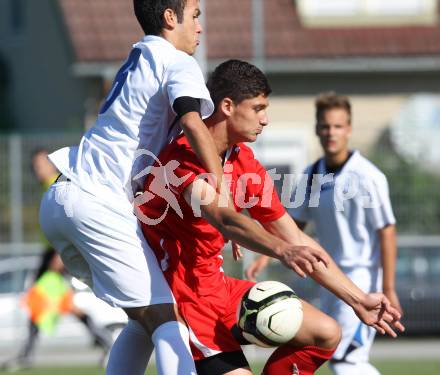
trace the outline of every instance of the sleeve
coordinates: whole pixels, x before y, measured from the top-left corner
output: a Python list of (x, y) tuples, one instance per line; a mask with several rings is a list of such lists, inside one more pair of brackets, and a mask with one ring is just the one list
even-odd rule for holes
[(274, 183), (269, 173), (265, 169), (257, 160), (253, 159), (253, 172), (259, 176), (259, 182), (254, 184), (252, 180), (247, 181), (246, 192), (249, 198), (247, 199), (255, 199), (255, 204), (248, 208), (251, 217), (260, 222), (264, 223), (277, 220), (284, 215), (286, 211), (279, 198), (275, 188)]
[(175, 59), (173, 62), (167, 69), (165, 80), (166, 91), (169, 99), (170, 107), (173, 108), (174, 102), (177, 98), (185, 96), (200, 99), (201, 103), (201, 114), (202, 118), (210, 117), (214, 110), (214, 106), (207, 88), (206, 87), (203, 75), (195, 59), (190, 56), (183, 53), (177, 53)]
[(369, 223), (374, 229), (378, 230), (383, 228), (387, 225), (395, 224), (396, 222), (393, 212), (389, 194), (389, 189), (387, 180), (385, 176), (381, 174), (374, 178), (368, 179), (365, 185), (367, 191), (365, 196), (367, 197), (366, 201), (364, 202), (366, 218)]
[(309, 176), (311, 172), (311, 167), (307, 167), (304, 171), (302, 175), (298, 178), (296, 182), (296, 186), (292, 193), (291, 199), (292, 205), (288, 210), (289, 215), (296, 221), (303, 222), (307, 222), (311, 220), (311, 215), (309, 205), (310, 195), (309, 191), (311, 190), (307, 188), (309, 181)]

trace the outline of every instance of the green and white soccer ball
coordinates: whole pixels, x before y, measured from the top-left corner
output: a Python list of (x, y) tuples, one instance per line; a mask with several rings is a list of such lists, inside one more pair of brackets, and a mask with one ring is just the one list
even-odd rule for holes
[(264, 281), (256, 284), (246, 292), (242, 299), (238, 308), (238, 325), (242, 332), (243, 337), (250, 342), (259, 346), (266, 347), (272, 347), (281, 345), (290, 341), (296, 335), (303, 321), (303, 313), (301, 301), (292, 289), (283, 283), (274, 281)]

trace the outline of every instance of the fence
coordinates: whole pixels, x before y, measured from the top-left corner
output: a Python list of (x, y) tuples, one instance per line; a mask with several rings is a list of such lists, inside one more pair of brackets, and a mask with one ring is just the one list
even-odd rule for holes
[[(37, 242), (41, 240), (38, 224), (38, 206), (43, 191), (32, 172), (31, 165), (31, 156), (36, 148), (46, 148), (49, 152), (67, 145), (77, 144), (80, 138), (81, 133), (63, 133), (41, 133), (17, 135), (4, 135), (0, 137), (0, 243), (22, 243)], [(436, 235), (440, 226), (440, 177), (405, 162), (394, 153), (390, 147), (383, 146), (370, 154), (372, 160), (387, 175), (390, 185), (391, 198), (398, 223), (399, 234), (424, 235)], [(278, 139), (285, 143), (285, 139), (279, 137), (272, 139), (267, 140), (265, 152), (256, 152), (263, 160), (268, 159), (266, 155), (273, 157), (279, 154), (279, 149), (288, 152), (283, 143), (277, 146), (274, 142)], [(276, 167), (279, 172), (300, 172), (291, 170), (299, 165), (303, 165), (305, 161), (299, 162), (277, 162), (267, 161), (270, 168)], [(284, 159), (297, 161), (302, 155), (303, 148), (297, 146), (294, 151), (292, 145), (292, 157)], [(298, 136), (294, 134), (293, 138), (298, 142)]]
[(41, 133), (35, 134), (0, 136), (0, 243), (21, 243), (38, 242), (41, 238), (38, 223), (38, 207), (43, 190), (33, 174), (31, 164), (32, 153), (37, 149), (44, 148), (51, 151), (70, 144), (77, 144), (80, 138), (80, 134), (66, 133)]

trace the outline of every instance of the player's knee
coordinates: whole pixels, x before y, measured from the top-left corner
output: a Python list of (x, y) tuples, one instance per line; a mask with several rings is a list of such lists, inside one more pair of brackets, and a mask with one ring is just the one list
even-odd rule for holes
[(341, 339), (341, 329), (339, 325), (335, 320), (328, 316), (326, 316), (325, 319), (321, 319), (319, 323), (319, 334), (316, 340), (319, 346), (325, 349), (332, 349), (336, 348), (339, 343)]
[(176, 305), (172, 304), (157, 304), (155, 305), (132, 308), (128, 308), (124, 309), (130, 319), (136, 320), (140, 324), (143, 326), (147, 333), (151, 336), (155, 329), (161, 325), (167, 322), (172, 321), (177, 321), (181, 320), (181, 319), (178, 313)]

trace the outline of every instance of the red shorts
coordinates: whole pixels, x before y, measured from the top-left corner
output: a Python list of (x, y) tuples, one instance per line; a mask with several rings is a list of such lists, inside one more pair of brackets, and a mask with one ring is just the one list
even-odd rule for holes
[[(224, 352), (229, 352), (241, 350), (240, 345), (231, 332), (232, 327), (237, 323), (237, 308), (242, 296), (256, 283), (248, 281), (235, 279), (225, 276), (224, 280), (228, 294), (228, 300), (224, 300), (224, 307), (221, 312), (213, 308), (208, 297), (201, 297), (191, 301), (186, 300), (182, 303), (178, 303), (180, 311), (189, 326), (190, 334), (190, 344), (194, 359), (199, 360)], [(178, 302), (180, 296), (175, 296)]]

